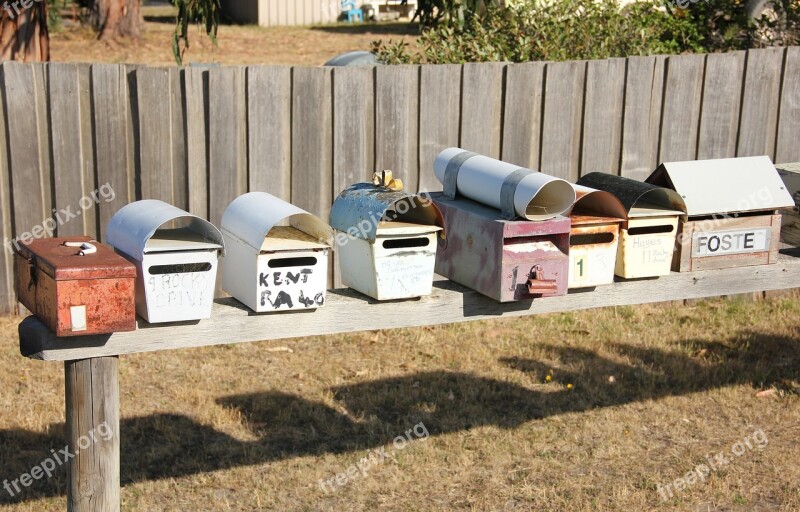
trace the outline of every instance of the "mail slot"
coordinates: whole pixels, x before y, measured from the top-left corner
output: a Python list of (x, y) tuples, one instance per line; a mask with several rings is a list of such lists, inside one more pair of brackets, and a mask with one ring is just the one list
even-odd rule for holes
[(781, 240), (786, 243), (796, 247), (800, 245), (800, 163), (792, 163), (790, 164), (778, 164), (776, 167), (787, 190), (791, 194), (794, 201), (793, 207), (782, 210)]
[(570, 219), (561, 215), (575, 204), (576, 195), (572, 186), (563, 180), (458, 148), (449, 148), (442, 151), (433, 162), (435, 175), (443, 185), (443, 192), (430, 195), (444, 215), (447, 239), (441, 242), (436, 265), (437, 273), (501, 302), (524, 300), (566, 294), (568, 281)]
[(678, 226), (678, 217), (684, 213), (685, 206), (680, 196), (673, 190), (619, 176), (596, 172), (592, 172), (581, 177), (576, 184), (612, 193), (620, 201), (627, 215), (621, 226), (615, 269), (615, 275), (627, 279), (668, 275), (670, 271)]
[(109, 222), (106, 233), (107, 241), (116, 251), (134, 264), (138, 272), (136, 291), (136, 312), (149, 323), (161, 323), (198, 320), (210, 317), (213, 303), (219, 253), (225, 253), (222, 235), (218, 229), (210, 223), (179, 208), (158, 200), (142, 200), (128, 204), (116, 212)]
[(325, 304), (328, 274), (328, 261), (332, 236), (332, 230), (324, 221), (293, 205), (265, 192), (249, 192), (232, 201), (223, 214), (222, 230), (226, 243), (226, 257), (221, 261), (222, 289), (257, 313), (316, 309)]
[(135, 330), (135, 298), (136, 267), (110, 248), (86, 236), (78, 237), (39, 239), (20, 245), (15, 257), (15, 281), (18, 300), (59, 337), (100, 334)]
[(443, 236), (441, 213), (430, 201), (414, 194), (390, 188), (388, 180), (377, 179), (372, 183), (358, 183), (344, 190), (333, 203), (331, 214), (331, 225), (337, 231), (336, 242), (342, 282), (347, 286), (377, 300), (403, 299), (423, 296), (431, 294), (437, 246), (437, 235)]
[(794, 203), (771, 160), (767, 156), (662, 163), (646, 181), (676, 191), (686, 204), (686, 214), (681, 216), (678, 226), (677, 244), (672, 263), (672, 269), (680, 272), (776, 263), (777, 259), (781, 227), (780, 208), (791, 207)]
[(619, 243), (620, 227), (626, 216), (625, 209), (616, 197), (606, 191), (600, 191), (579, 185), (574, 185), (577, 200), (570, 212), (571, 227), (570, 231), (569, 266), (569, 288), (588, 288), (613, 283), (614, 274)]

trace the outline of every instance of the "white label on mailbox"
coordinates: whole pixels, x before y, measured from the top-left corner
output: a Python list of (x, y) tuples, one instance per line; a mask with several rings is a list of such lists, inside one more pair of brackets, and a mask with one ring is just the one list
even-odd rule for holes
[(770, 249), (771, 228), (756, 228), (754, 229), (747, 229), (694, 233), (692, 241), (692, 257), (703, 257), (736, 254), (766, 251)]
[(75, 332), (76, 331), (83, 331), (87, 330), (86, 312), (86, 308), (85, 304), (80, 306), (74, 306), (70, 307), (71, 330)]

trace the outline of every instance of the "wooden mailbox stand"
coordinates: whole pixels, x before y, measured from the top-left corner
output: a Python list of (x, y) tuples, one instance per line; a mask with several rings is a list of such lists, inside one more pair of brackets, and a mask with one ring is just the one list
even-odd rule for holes
[[(411, 327), (597, 308), (795, 288), (800, 288), (800, 250), (789, 248), (780, 253), (777, 264), (672, 274), (660, 278), (617, 282), (590, 292), (502, 304), (447, 280), (436, 280), (432, 295), (403, 302), (379, 303), (348, 289), (330, 291), (326, 306), (316, 311), (287, 313), (279, 315), (256, 315), (233, 299), (217, 300), (211, 318), (197, 323), (154, 326), (141, 322), (137, 330), (109, 335), (59, 339), (34, 317), (28, 317), (19, 326), (20, 350), (25, 357), (49, 361), (65, 361), (67, 434), (71, 453), (89, 432), (106, 422), (113, 433), (109, 441), (97, 440), (68, 462), (67, 510), (79, 512), (114, 512), (120, 509), (120, 458), (118, 356), (133, 353), (383, 329)], [(289, 323), (286, 315), (297, 315)]]

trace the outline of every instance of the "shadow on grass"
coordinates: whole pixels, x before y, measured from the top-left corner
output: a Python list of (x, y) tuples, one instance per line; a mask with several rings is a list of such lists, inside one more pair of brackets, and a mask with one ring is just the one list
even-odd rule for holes
[(342, 22), (335, 24), (320, 25), (309, 27), (313, 30), (337, 34), (370, 34), (392, 36), (410, 35), (415, 36), (419, 35), (420, 31), (418, 23), (405, 22), (388, 22), (376, 23), (372, 22), (358, 23), (346, 23)]
[[(611, 348), (626, 365), (598, 356), (595, 352), (557, 345), (547, 345), (548, 359), (560, 361), (558, 366), (521, 358), (500, 359), (509, 367), (543, 380), (552, 369), (556, 384), (545, 392), (471, 374), (438, 371), (421, 373), (332, 388), (336, 400), (348, 414), (320, 403), (280, 392), (239, 395), (217, 399), (220, 405), (241, 411), (258, 440), (245, 443), (182, 415), (158, 415), (125, 419), (121, 425), (121, 476), (123, 485), (140, 481), (179, 477), (204, 472), (263, 463), (305, 455), (336, 454), (378, 447), (422, 421), (432, 436), (488, 425), (510, 428), (553, 415), (698, 392), (738, 384), (770, 386), (800, 378), (800, 334), (786, 339), (749, 332), (723, 344), (687, 340), (675, 351), (619, 344)], [(57, 424), (48, 435), (19, 430), (0, 431), (0, 478), (17, 478), (64, 446), (63, 424)], [(65, 493), (66, 471), (62, 465), (51, 478), (38, 481), (14, 498), (0, 490), (0, 505)], [(576, 383), (573, 392), (560, 384)], [(607, 378), (615, 375), (616, 383), (611, 385)]]

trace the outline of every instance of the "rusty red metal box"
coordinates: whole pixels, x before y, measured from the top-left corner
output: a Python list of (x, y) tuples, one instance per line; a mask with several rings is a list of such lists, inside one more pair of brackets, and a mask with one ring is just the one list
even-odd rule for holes
[(26, 244), (21, 244), (15, 258), (15, 280), (18, 300), (58, 336), (71, 336), (109, 333), (135, 330), (135, 287), (136, 269), (134, 265), (118, 255), (109, 247), (84, 236), (78, 237), (39, 239)]

